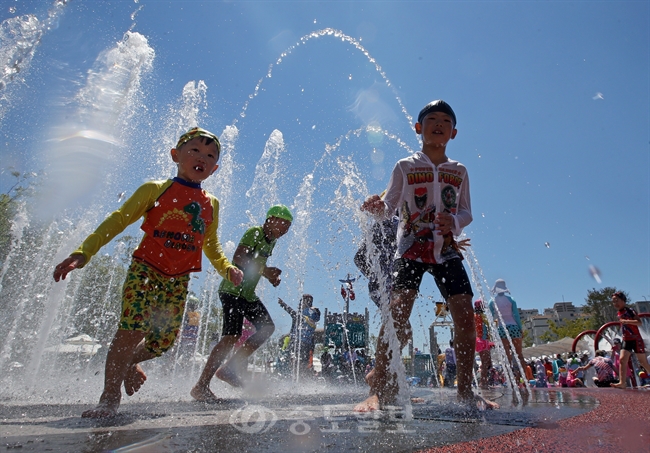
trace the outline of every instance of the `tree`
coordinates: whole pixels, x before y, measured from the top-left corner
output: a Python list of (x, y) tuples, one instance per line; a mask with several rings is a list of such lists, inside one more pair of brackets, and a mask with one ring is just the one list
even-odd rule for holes
[(588, 330), (591, 322), (590, 318), (577, 318), (579, 319), (572, 320), (562, 323), (556, 324), (553, 320), (548, 320), (549, 330), (540, 335), (540, 339), (544, 341), (555, 341), (567, 337), (574, 338), (583, 331)]
[[(589, 328), (596, 330), (600, 328), (604, 324), (608, 322), (617, 321), (617, 310), (612, 306), (611, 298), (614, 292), (619, 291), (614, 287), (606, 287), (600, 290), (593, 289), (588, 291), (588, 294), (582, 311), (589, 316)], [(624, 292), (627, 297), (629, 295)]]
[(523, 347), (532, 347), (533, 345), (533, 339), (531, 335), (528, 330), (523, 330), (523, 335), (522, 339), (523, 343)]
[(19, 201), (30, 194), (33, 190), (32, 184), (28, 180), (35, 174), (27, 173), (22, 174), (17, 171), (11, 171), (11, 174), (16, 180), (12, 186), (4, 193), (0, 194), (0, 260), (4, 260), (8, 254), (12, 239), (12, 222), (19, 208)]

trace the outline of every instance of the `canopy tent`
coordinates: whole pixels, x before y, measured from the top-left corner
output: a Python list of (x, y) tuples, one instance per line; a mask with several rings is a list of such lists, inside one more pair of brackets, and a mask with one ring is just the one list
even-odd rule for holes
[(81, 334), (81, 335), (63, 340), (61, 344), (55, 345), (44, 349), (44, 352), (48, 353), (67, 354), (71, 354), (88, 357), (94, 356), (101, 347), (101, 346), (97, 340), (85, 334)]
[[(572, 351), (572, 349), (574, 338), (566, 337), (559, 340), (523, 349), (523, 354), (524, 358), (529, 359), (533, 357), (551, 356), (555, 356), (558, 354), (564, 354)], [(588, 341), (580, 340), (575, 351), (589, 350), (591, 348), (587, 342)]]

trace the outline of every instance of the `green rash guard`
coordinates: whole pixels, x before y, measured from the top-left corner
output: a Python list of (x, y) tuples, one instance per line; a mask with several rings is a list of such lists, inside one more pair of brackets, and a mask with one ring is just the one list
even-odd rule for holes
[(223, 280), (219, 288), (219, 292), (230, 294), (244, 299), (251, 302), (260, 300), (255, 293), (255, 290), (267, 261), (271, 255), (276, 243), (276, 240), (268, 242), (264, 234), (263, 226), (256, 226), (248, 229), (244, 234), (238, 246), (243, 246), (247, 248), (249, 252), (250, 263), (246, 269), (241, 269), (244, 273), (244, 277), (240, 286), (236, 287), (229, 281)]
[(202, 251), (224, 279), (229, 279), (229, 270), (234, 268), (225, 255), (217, 236), (219, 205), (219, 201), (212, 195), (201, 189), (200, 185), (187, 182), (179, 178), (168, 180), (148, 182), (139, 187), (131, 197), (117, 210), (110, 214), (73, 254), (82, 254), (88, 262), (101, 248), (130, 225), (144, 217), (141, 229), (146, 233), (133, 256), (135, 260), (144, 262), (165, 276), (174, 277), (201, 270), (201, 257)]

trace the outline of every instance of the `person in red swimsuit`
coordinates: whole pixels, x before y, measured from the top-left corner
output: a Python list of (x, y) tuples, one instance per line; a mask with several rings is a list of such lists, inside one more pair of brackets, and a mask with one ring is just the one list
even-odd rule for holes
[(627, 376), (628, 363), (631, 353), (635, 352), (640, 365), (650, 374), (650, 365), (648, 362), (645, 351), (645, 346), (638, 327), (642, 325), (642, 322), (636, 311), (626, 305), (627, 297), (622, 291), (617, 291), (612, 296), (612, 302), (615, 308), (618, 310), (617, 315), (621, 324), (622, 338), (622, 345), (620, 355), (620, 372), (619, 370), (620, 381), (616, 384), (610, 385), (613, 387), (623, 389), (627, 388), (627, 381), (622, 377)]

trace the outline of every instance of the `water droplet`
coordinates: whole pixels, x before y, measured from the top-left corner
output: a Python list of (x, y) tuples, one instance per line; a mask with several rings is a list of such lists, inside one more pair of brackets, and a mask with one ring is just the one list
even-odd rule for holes
[(352, 80), (352, 74), (350, 74), (348, 78), (350, 80)]
[(545, 248), (550, 248), (550, 244), (549, 242), (545, 242), (544, 245), (547, 247)]
[(125, 194), (125, 192), (122, 192), (118, 194), (118, 198), (117, 202), (121, 202)]
[(485, 217), (485, 214), (483, 213), (480, 215), (483, 217)]
[(314, 124), (312, 127), (312, 130), (315, 130), (316, 126)]
[(478, 154), (478, 158), (481, 158), (481, 154)]
[(313, 22), (315, 25), (317, 22), (317, 21), (315, 18)]
[(586, 260), (590, 261), (588, 260), (590, 260), (589, 256), (585, 256)]
[(16, 8), (15, 6), (11, 6), (10, 8), (9, 6), (9, 13), (14, 14), (16, 12)]
[(598, 284), (602, 283), (600, 270), (596, 267), (592, 265), (590, 265), (589, 268), (589, 272), (591, 276), (595, 279)]

